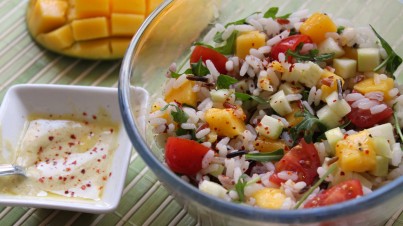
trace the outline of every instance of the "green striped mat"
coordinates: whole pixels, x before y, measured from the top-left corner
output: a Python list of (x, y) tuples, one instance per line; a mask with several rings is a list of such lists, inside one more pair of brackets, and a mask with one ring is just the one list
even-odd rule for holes
[[(11, 85), (25, 83), (69, 84), (93, 86), (116, 87), (117, 85), (120, 62), (114, 61), (92, 61), (80, 60), (57, 55), (37, 46), (31, 39), (27, 32), (24, 17), (28, 0), (0, 0), (0, 100), (3, 99), (5, 93)], [(137, 153), (133, 151), (123, 193), (123, 197), (117, 209), (113, 213), (99, 215), (56, 210), (0, 206), (0, 226), (13, 225), (149, 225), (198, 225), (197, 221), (186, 213), (174, 199), (168, 193), (157, 180), (155, 176), (146, 166)], [(403, 216), (398, 211), (386, 225), (403, 225)]]

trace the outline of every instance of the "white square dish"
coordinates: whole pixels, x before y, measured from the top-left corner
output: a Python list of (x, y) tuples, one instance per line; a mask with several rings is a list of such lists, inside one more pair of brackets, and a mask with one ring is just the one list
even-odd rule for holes
[(59, 209), (92, 213), (103, 213), (113, 211), (117, 206), (120, 200), (124, 184), (127, 169), (131, 153), (132, 146), (126, 134), (119, 109), (117, 90), (116, 88), (62, 85), (15, 85), (8, 90), (0, 107), (0, 131), (1, 133), (0, 154), (4, 159), (12, 161), (13, 156), (12, 152), (17, 150), (21, 138), (24, 132), (25, 126), (31, 114), (52, 115), (83, 114), (83, 112), (90, 117), (100, 112), (100, 110), (108, 116), (112, 122), (118, 124), (119, 130), (117, 137), (118, 146), (113, 155), (110, 168), (112, 173), (106, 183), (101, 196), (98, 200), (70, 200), (68, 198), (28, 196), (22, 194), (16, 195), (6, 195), (0, 194), (0, 205), (11, 206), (19, 206), (43, 208)]

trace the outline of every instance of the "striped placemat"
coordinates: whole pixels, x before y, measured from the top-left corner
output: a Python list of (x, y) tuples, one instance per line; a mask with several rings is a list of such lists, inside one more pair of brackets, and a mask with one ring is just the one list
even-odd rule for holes
[[(48, 51), (36, 45), (32, 40), (27, 32), (25, 22), (25, 11), (28, 0), (0, 0), (0, 100), (2, 100), (7, 89), (14, 84), (28, 83), (65, 84), (111, 87), (117, 87), (118, 76), (120, 67), (120, 61), (87, 61), (62, 56)], [(197, 221), (186, 213), (158, 181), (155, 176), (146, 166), (134, 150), (131, 158), (121, 202), (117, 209), (111, 213), (101, 215), (45, 209), (0, 206), (0, 226), (13, 225), (148, 225), (198, 225)], [(392, 226), (403, 225), (402, 209), (393, 216), (387, 225)]]

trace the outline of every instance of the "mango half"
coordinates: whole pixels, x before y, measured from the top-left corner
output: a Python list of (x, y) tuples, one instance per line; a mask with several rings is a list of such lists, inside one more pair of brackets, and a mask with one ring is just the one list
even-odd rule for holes
[(30, 0), (27, 11), (26, 18), (27, 27), (34, 40), (44, 47), (52, 51), (69, 56), (90, 59), (117, 59), (122, 58), (133, 36), (145, 19), (163, 0)]

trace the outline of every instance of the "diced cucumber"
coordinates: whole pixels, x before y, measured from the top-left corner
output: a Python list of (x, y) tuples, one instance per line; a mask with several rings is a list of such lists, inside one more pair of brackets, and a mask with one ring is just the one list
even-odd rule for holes
[(316, 64), (310, 61), (306, 63), (305, 62), (306, 68), (307, 69), (302, 69), (302, 74), (299, 76), (298, 81), (303, 84), (307, 87), (311, 87), (316, 85), (321, 77), (322, 73), (323, 73), (323, 69)]
[(248, 89), (249, 91), (248, 87), (247, 80), (242, 80), (234, 84), (235, 90), (237, 92), (245, 93)]
[(345, 52), (333, 38), (329, 37), (323, 41), (318, 45), (318, 49), (320, 54), (329, 53), (334, 53), (334, 57), (336, 58), (341, 56), (344, 55)]
[(357, 51), (357, 59), (358, 71), (363, 72), (370, 72), (380, 64), (380, 56), (379, 49), (377, 48), (359, 48)]
[(336, 114), (328, 105), (326, 105), (317, 111), (317, 115), (320, 121), (327, 126), (328, 129), (334, 128), (340, 125), (340, 123), (341, 117)]
[(333, 60), (333, 66), (335, 69), (335, 73), (345, 79), (347, 79), (355, 76), (356, 74), (357, 65), (357, 61), (353, 59), (341, 58), (337, 58)]
[(303, 63), (295, 63), (292, 68), (292, 69), (287, 70), (287, 68), (282, 75), (281, 80), (283, 80), (289, 82), (294, 82), (292, 83), (298, 82), (300, 76), (302, 75), (303, 71), (304, 70), (308, 69), (308, 66)]
[(366, 187), (371, 189), (373, 185), (372, 182), (367, 179), (359, 173), (351, 172), (347, 172), (343, 171), (340, 169), (338, 169), (335, 173), (332, 181), (331, 184), (333, 186), (342, 182), (345, 181), (352, 179), (356, 179), (360, 181), (362, 185)]
[(325, 135), (327, 140), (329, 144), (330, 148), (332, 152), (331, 154), (333, 155), (335, 154), (335, 150), (336, 144), (339, 140), (342, 140), (344, 136), (340, 128), (338, 127), (335, 128), (327, 131), (326, 130)]
[(394, 129), (391, 123), (384, 123), (386, 124), (378, 125), (368, 129), (369, 133), (374, 137), (382, 137), (386, 138), (386, 139), (390, 145), (390, 146), (392, 150), (393, 146), (396, 142), (394, 136)]
[(346, 100), (338, 98), (338, 93), (336, 92), (332, 92), (326, 99), (326, 101), (328, 105), (339, 117), (343, 117), (348, 114), (351, 110), (351, 108), (349, 104), (348, 104)]
[(276, 112), (282, 116), (284, 116), (289, 113), (293, 111), (292, 110), (291, 106), (284, 93), (285, 92), (281, 90), (279, 91), (270, 97), (270, 105)]
[(218, 90), (211, 90), (210, 93), (211, 98), (213, 102), (218, 103), (222, 103), (226, 101), (230, 96), (232, 93), (227, 89), (220, 89)]
[(255, 128), (257, 132), (261, 135), (271, 139), (278, 139), (284, 127), (284, 125), (281, 121), (281, 120), (273, 118), (274, 117), (269, 116), (265, 115), (267, 116), (264, 116), (256, 128)]
[(204, 180), (199, 184), (199, 188), (201, 191), (219, 198), (225, 198), (226, 196), (227, 191), (225, 188), (218, 184), (210, 181)]
[(303, 86), (298, 83), (293, 84), (289, 83), (285, 82), (287, 83), (283, 83), (279, 86), (279, 90), (283, 90), (285, 94), (285, 95), (292, 94), (297, 94), (301, 93), (304, 88), (303, 87)]
[(213, 170), (215, 171), (208, 173), (211, 175), (215, 177), (217, 177), (222, 174), (225, 168), (223, 165), (219, 164), (216, 165), (218, 166), (217, 170)]
[(382, 177), (387, 176), (388, 174), (389, 163), (389, 159), (383, 156), (376, 156), (376, 162), (375, 169), (371, 170), (370, 173), (375, 176)]
[(372, 139), (374, 146), (375, 151), (377, 155), (386, 157), (387, 158), (391, 159), (392, 157), (392, 151), (390, 146), (386, 138), (382, 137), (373, 137)]

